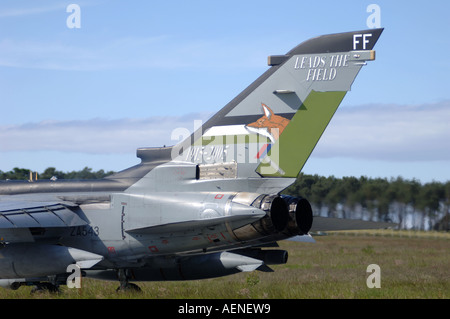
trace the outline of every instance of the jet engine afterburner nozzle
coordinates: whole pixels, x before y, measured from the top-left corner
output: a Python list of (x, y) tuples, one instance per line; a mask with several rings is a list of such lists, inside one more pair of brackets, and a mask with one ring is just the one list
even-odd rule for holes
[(265, 213), (265, 216), (252, 223), (233, 229), (233, 233), (236, 238), (241, 241), (248, 240), (252, 240), (277, 234), (281, 234), (287, 227), (289, 220), (289, 212), (287, 203), (279, 195), (273, 194), (271, 195), (240, 192), (240, 193), (236, 194), (232, 201), (253, 207)]
[(268, 219), (265, 220), (266, 231), (273, 232), (273, 230), (279, 232), (283, 231), (286, 227), (289, 220), (289, 212), (288, 207), (286, 203), (282, 198), (277, 195), (267, 195), (262, 198), (259, 205), (261, 210), (266, 211), (270, 219), (270, 224)]
[(313, 220), (313, 214), (311, 206), (308, 200), (304, 198), (300, 197), (295, 197), (285, 195), (281, 196), (286, 203), (289, 209), (290, 220), (287, 227), (286, 231), (290, 234), (295, 235), (303, 235), (308, 233), (312, 226)]

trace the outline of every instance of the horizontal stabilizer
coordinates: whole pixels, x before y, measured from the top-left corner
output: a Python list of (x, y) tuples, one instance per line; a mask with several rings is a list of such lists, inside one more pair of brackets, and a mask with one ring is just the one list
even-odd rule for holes
[(147, 227), (137, 228), (132, 229), (128, 229), (125, 231), (129, 233), (150, 234), (167, 233), (180, 232), (203, 228), (208, 227), (213, 227), (222, 224), (231, 222), (236, 223), (242, 222), (244, 226), (244, 224), (251, 223), (256, 220), (264, 216), (265, 215), (258, 214), (252, 213), (254, 214), (247, 214), (233, 215), (214, 218), (200, 219), (178, 222), (155, 225)]
[(381, 222), (366, 221), (357, 219), (329, 218), (325, 217), (319, 217), (315, 216), (313, 220), (313, 224), (310, 232), (321, 231), (328, 231), (351, 230), (376, 229), (390, 228), (398, 226), (395, 223)]

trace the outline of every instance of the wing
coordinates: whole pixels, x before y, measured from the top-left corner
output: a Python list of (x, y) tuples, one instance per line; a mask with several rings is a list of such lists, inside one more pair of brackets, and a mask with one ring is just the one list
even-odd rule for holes
[(86, 225), (89, 223), (79, 216), (76, 212), (77, 205), (73, 205), (63, 202), (40, 202), (18, 201), (0, 201), (0, 242), (14, 243), (21, 242), (31, 242), (35, 241), (34, 235), (41, 234), (47, 229), (52, 229), (52, 237), (64, 231), (69, 227)]

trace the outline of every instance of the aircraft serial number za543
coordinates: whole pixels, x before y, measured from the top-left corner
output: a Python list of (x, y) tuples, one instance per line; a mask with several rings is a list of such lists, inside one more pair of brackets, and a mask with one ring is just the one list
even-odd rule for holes
[(89, 236), (95, 237), (99, 236), (99, 227), (97, 226), (92, 227), (90, 226), (77, 226), (75, 227), (71, 227), (70, 230), (70, 236), (80, 236), (84, 237)]

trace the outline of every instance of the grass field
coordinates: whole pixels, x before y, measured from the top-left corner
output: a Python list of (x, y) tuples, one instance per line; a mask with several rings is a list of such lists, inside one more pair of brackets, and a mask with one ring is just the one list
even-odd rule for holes
[[(331, 233), (326, 236), (317, 236), (315, 244), (288, 242), (280, 242), (280, 248), (289, 250), (288, 264), (272, 266), (275, 272), (265, 273), (257, 271), (208, 280), (177, 282), (152, 282), (138, 283), (142, 289), (141, 293), (132, 292), (116, 293), (118, 282), (111, 282), (83, 279), (82, 289), (69, 289), (63, 286), (59, 294), (42, 293), (30, 294), (31, 287), (22, 287), (16, 291), (0, 289), (0, 299), (16, 298), (25, 299), (29, 298), (40, 299), (52, 298), (75, 299), (81, 298), (96, 299), (122, 298), (181, 299), (308, 299), (360, 298), (411, 299), (450, 299), (450, 233), (421, 233), (382, 231), (367, 233), (363, 232)], [(366, 281), (369, 275), (366, 267), (371, 264), (378, 264), (381, 270), (381, 288), (367, 288)]]

